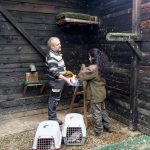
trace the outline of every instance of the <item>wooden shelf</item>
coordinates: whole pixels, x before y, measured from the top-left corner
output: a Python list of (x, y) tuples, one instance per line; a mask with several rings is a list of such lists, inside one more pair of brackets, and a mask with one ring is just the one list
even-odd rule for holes
[(62, 25), (66, 23), (75, 24), (80, 24), (78, 25), (82, 24), (85, 25), (89, 24), (90, 26), (90, 24), (95, 25), (93, 24), (98, 25), (99, 25), (99, 23), (98, 19), (92, 20), (87, 20), (79, 19), (69, 18), (65, 17), (67, 18), (62, 18), (56, 21), (56, 22), (58, 25)]

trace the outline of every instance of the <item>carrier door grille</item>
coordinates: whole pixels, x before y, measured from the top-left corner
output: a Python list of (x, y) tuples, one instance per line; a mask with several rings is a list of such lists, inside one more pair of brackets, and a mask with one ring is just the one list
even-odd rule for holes
[(39, 138), (38, 141), (37, 146), (37, 150), (54, 150), (55, 149), (54, 140), (53, 138)]
[(67, 127), (67, 131), (66, 140), (68, 141), (65, 141), (69, 144), (73, 144), (80, 143), (82, 142), (82, 131), (80, 127)]

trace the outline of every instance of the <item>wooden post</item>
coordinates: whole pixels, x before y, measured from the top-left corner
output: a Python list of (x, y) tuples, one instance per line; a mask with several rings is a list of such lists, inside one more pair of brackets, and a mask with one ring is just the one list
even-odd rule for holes
[(88, 127), (87, 112), (87, 104), (86, 91), (86, 82), (84, 80), (83, 85), (83, 98), (84, 102), (83, 105), (84, 111), (83, 109), (84, 113), (83, 111), (84, 115), (84, 119), (86, 128)]
[(78, 88), (79, 87), (75, 87), (73, 95), (70, 106), (69, 105), (69, 109), (67, 113), (71, 113), (75, 99), (77, 94)]
[(87, 127), (88, 126), (87, 115), (87, 105), (88, 103), (86, 97), (86, 83), (84, 80), (82, 87), (82, 91), (78, 91), (78, 87), (79, 89), (78, 85), (77, 87), (75, 87), (71, 102), (71, 103), (67, 112), (67, 113), (71, 113), (71, 111), (72, 111), (76, 96), (79, 94), (83, 94), (83, 110), (84, 118), (85, 126)]
[[(132, 67), (131, 72), (132, 70), (131, 74), (130, 89), (130, 114), (129, 129), (132, 130), (136, 130), (137, 128), (137, 105), (138, 107), (137, 102), (137, 89), (138, 83), (137, 85), (138, 76), (139, 68), (138, 70), (139, 64), (139, 57), (138, 59), (137, 55), (133, 54), (133, 60), (131, 65)], [(141, 4), (141, 0), (133, 0), (132, 18), (132, 33), (139, 34), (140, 34), (140, 30), (139, 26), (140, 22), (140, 14)]]

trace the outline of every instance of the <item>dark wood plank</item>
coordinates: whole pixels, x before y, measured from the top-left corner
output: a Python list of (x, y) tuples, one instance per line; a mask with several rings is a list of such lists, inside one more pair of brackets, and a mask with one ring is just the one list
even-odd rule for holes
[(2, 0), (0, 1), (5, 2), (13, 4), (13, 3), (15, 4), (19, 3), (24, 4), (36, 5), (34, 4), (38, 5), (36, 4), (40, 5), (53, 6), (57, 6), (65, 8), (73, 8), (77, 7), (78, 8), (82, 8), (86, 9), (86, 1), (84, 0), (81, 1), (83, 2), (77, 1), (68, 1), (58, 0), (56, 1), (52, 0), (51, 2), (47, 1), (35, 0), (29, 1), (31, 0), (10, 0), (12, 1), (6, 0)]
[(139, 131), (142, 131), (140, 132), (147, 134), (145, 135), (150, 135), (150, 130), (147, 126), (146, 128), (145, 125), (137, 124), (137, 127)]
[(5, 8), (1, 7), (0, 8), (1, 13), (3, 13), (3, 14), (15, 28), (25, 37), (23, 38), (27, 38), (26, 39), (39, 53), (44, 57), (45, 57), (45, 54), (41, 48), (35, 40), (29, 36), (29, 34), (17, 23), (15, 19)]
[(23, 45), (20, 44), (19, 46), (18, 44), (14, 45), (8, 45), (10, 44), (6, 45), (1, 45), (0, 48), (0, 54), (3, 55), (12, 55), (21, 54), (19, 55), (28, 54), (35, 54), (36, 52), (35, 48), (34, 50), (33, 47), (27, 44), (25, 45), (21, 44)]
[(150, 50), (149, 48), (150, 42), (144, 42), (144, 40), (141, 44), (141, 47), (142, 51), (147, 52), (145, 51), (149, 52)]
[[(0, 110), (1, 111), (0, 118), (3, 118), (3, 116), (8, 114), (9, 116), (9, 113), (13, 113), (11, 114), (15, 113), (27, 111), (38, 109), (43, 108), (45, 108), (47, 105), (48, 96), (47, 95), (45, 96), (37, 96), (33, 98), (34, 97), (30, 98), (28, 98), (21, 101), (23, 102), (13, 107), (9, 107), (9, 106), (4, 109), (2, 109), (2, 106)], [(25, 104), (23, 106), (23, 103), (27, 103)], [(16, 102), (17, 104), (17, 101)]]
[[(97, 9), (98, 10), (102, 13), (99, 13), (103, 16), (107, 14), (111, 14), (112, 13), (121, 11), (125, 9), (133, 7), (132, 6), (132, 2), (128, 0), (129, 1), (125, 0), (119, 1), (120, 0), (105, 1), (97, 1), (95, 0), (91, 2), (91, 3), (88, 1), (90, 4), (89, 7), (90, 10), (94, 13), (96, 13)], [(96, 8), (94, 7), (97, 6)]]
[(138, 107), (148, 110), (150, 110), (150, 101), (148, 100), (147, 102), (146, 99), (138, 99)]
[(127, 125), (129, 124), (129, 118), (125, 118), (125, 117), (119, 114), (115, 113), (110, 110), (109, 113), (110, 116), (115, 119), (118, 120), (123, 123)]
[(113, 101), (109, 101), (107, 104), (108, 111), (109, 109), (110, 111), (113, 110), (113, 113), (118, 114), (127, 119), (129, 119), (130, 113), (129, 115), (129, 110), (119, 105), (114, 101), (112, 100)]
[(65, 11), (65, 9), (68, 11), (73, 11), (75, 10), (79, 12), (81, 11), (82, 13), (83, 9), (77, 8), (76, 9), (68, 7), (69, 8), (61, 7), (62, 6), (49, 5), (49, 7), (46, 5), (40, 5), (36, 3), (35, 4), (25, 3), (16, 2), (12, 2), (8, 1), (10, 2), (5, 1), (1, 2), (0, 0), (0, 4), (4, 6), (7, 10), (23, 11), (32, 12), (48, 13), (53, 13), (55, 14), (59, 12), (57, 10), (61, 11)]

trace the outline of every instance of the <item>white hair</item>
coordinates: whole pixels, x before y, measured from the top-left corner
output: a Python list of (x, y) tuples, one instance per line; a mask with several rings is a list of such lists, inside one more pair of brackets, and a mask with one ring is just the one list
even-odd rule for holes
[(49, 38), (49, 39), (47, 43), (50, 48), (52, 47), (52, 46), (55, 42), (55, 41), (59, 40), (59, 41), (61, 40), (57, 37), (53, 37)]

